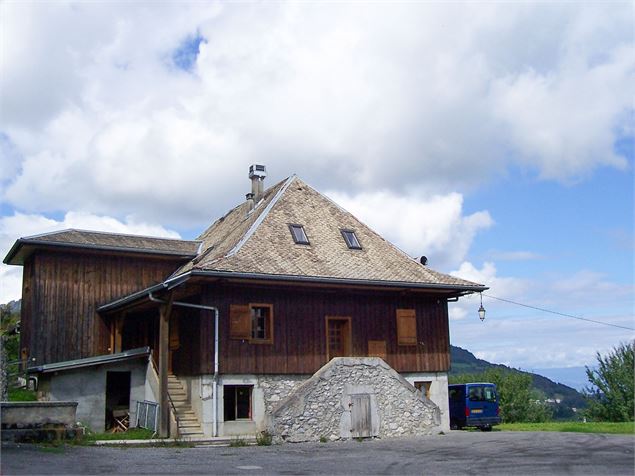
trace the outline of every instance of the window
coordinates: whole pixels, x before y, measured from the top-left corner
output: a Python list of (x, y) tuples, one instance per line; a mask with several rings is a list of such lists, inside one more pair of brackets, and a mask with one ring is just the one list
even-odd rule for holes
[(252, 419), (252, 394), (253, 386), (247, 385), (225, 385), (223, 388), (223, 397), (224, 421), (230, 421)]
[(397, 309), (396, 313), (398, 345), (417, 345), (416, 317), (416, 309)]
[(273, 343), (273, 306), (270, 304), (249, 304), (247, 305), (230, 305), (230, 338), (235, 339), (246, 340), (252, 343)]
[(294, 241), (296, 244), (309, 245), (308, 238), (302, 225), (293, 224), (289, 224), (289, 228)]
[(431, 381), (415, 381), (414, 384), (415, 388), (419, 390), (422, 394), (423, 397), (430, 398), (430, 395)]
[(354, 231), (352, 230), (341, 230), (342, 235), (349, 249), (362, 249), (361, 245)]
[(251, 336), (252, 340), (256, 340), (271, 341), (271, 306), (267, 305), (250, 305), (251, 313)]
[(468, 397), (470, 401), (481, 401), (496, 402), (496, 395), (494, 387), (489, 386), (470, 386), (469, 391), (469, 397)]

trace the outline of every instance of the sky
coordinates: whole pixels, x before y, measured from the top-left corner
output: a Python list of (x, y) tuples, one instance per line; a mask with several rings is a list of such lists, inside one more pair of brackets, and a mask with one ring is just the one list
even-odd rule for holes
[[(246, 172), (252, 162), (267, 165), (269, 186), (293, 173), (334, 200), (413, 257), (425, 255), (431, 268), (488, 285), (482, 299), (487, 312), (485, 321), (478, 320), (479, 295), (464, 298), (450, 305), (450, 341), (485, 359), (527, 370), (593, 365), (596, 355), (635, 337), (634, 268), (634, 15), (632, 2), (144, 2), (4, 1), (0, 5), (0, 252), (4, 257), (17, 238), (61, 229), (74, 228), (191, 239), (242, 199), (251, 188)], [(1, 265), (0, 302), (20, 298), (21, 268)], [(598, 324), (513, 304), (509, 301), (602, 322)]]

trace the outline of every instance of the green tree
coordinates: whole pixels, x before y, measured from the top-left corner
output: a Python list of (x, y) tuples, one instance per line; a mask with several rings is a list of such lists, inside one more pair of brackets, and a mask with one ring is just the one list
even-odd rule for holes
[(617, 422), (634, 420), (635, 406), (634, 396), (635, 390), (635, 369), (634, 365), (635, 341), (629, 343), (621, 343), (605, 356), (601, 356), (599, 351), (596, 355), (598, 365), (596, 369), (586, 368), (587, 377), (591, 385), (586, 388), (584, 393), (589, 398), (589, 405), (584, 415), (595, 420)]
[(481, 373), (475, 374), (462, 374), (451, 377), (451, 383), (488, 382), (496, 384), (499, 397), (500, 414), (503, 422), (509, 423), (518, 422), (540, 422), (552, 420), (552, 410), (544, 401), (544, 396), (532, 388), (532, 380), (531, 375), (516, 371), (502, 371), (498, 369), (489, 369)]

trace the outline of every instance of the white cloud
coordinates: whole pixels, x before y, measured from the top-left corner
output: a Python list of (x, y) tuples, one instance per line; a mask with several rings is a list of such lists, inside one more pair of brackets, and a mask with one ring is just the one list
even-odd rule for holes
[(502, 298), (506, 300), (628, 328), (635, 328), (635, 318), (632, 312), (634, 303), (635, 287), (631, 285), (621, 285), (610, 281), (602, 274), (589, 271), (582, 271), (569, 275), (551, 275), (532, 280), (498, 276), (494, 263), (485, 263), (481, 269), (465, 261), (453, 275), (485, 284), (491, 288), (483, 294), (483, 304), (487, 312), (484, 323), (478, 320), (477, 310), (480, 303), (478, 295), (467, 296), (449, 305), (451, 338), (453, 344), (469, 349), (478, 357), (489, 361), (526, 369), (590, 365), (595, 359), (595, 352), (605, 353), (621, 341), (635, 338), (635, 331), (598, 324), (550, 313), (495, 299)]
[[(522, 164), (547, 179), (574, 180), (601, 166), (624, 167), (624, 160), (612, 152), (616, 134), (629, 133), (632, 87), (631, 11), (628, 4), (435, 4), (431, 3), (381, 4), (225, 3), (136, 4), (3, 2), (2, 7), (2, 58), (0, 79), (1, 129), (15, 146), (12, 180), (3, 184), (2, 199), (25, 212), (77, 210), (114, 216), (140, 216), (172, 225), (200, 227), (238, 201), (247, 190), (246, 166), (255, 161), (267, 163), (273, 181), (295, 172), (318, 187), (357, 195), (369, 189), (382, 189), (398, 195), (444, 196), (460, 187), (479, 185), (493, 175), (504, 174), (508, 165)], [(205, 40), (190, 74), (174, 68), (170, 55), (198, 31)]]
[[(11, 216), (0, 217), (0, 254), (3, 259), (18, 238), (70, 228), (121, 233), (173, 238), (181, 238), (177, 232), (166, 229), (161, 226), (136, 221), (131, 216), (123, 222), (109, 216), (101, 216), (80, 212), (67, 212), (63, 219), (59, 221), (40, 215), (30, 215), (19, 213), (15, 213)], [(10, 266), (2, 264), (0, 268), (0, 303), (4, 303), (21, 297), (22, 268), (17, 266)]]
[(430, 266), (435, 269), (449, 269), (461, 262), (465, 258), (477, 231), (489, 228), (494, 223), (488, 211), (481, 211), (465, 216), (463, 212), (463, 198), (461, 194), (453, 193), (444, 196), (436, 195), (426, 199), (415, 195), (400, 196), (390, 192), (363, 193), (355, 196), (344, 195), (333, 191), (327, 193), (331, 198), (384, 237), (414, 257), (425, 255), (429, 260)]

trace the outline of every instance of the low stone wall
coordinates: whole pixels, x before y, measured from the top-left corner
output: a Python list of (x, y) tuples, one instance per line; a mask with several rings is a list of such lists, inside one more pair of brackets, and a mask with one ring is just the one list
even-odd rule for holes
[(76, 416), (77, 402), (0, 402), (2, 441), (30, 442), (66, 439), (71, 439), (81, 436), (82, 432), (76, 428)]
[(333, 359), (309, 379), (300, 385), (269, 414), (268, 429), (276, 442), (286, 441), (291, 442), (346, 439), (354, 436), (351, 408), (355, 399), (364, 398), (369, 404), (369, 421), (364, 423), (368, 427), (365, 436), (382, 437), (393, 437), (429, 434), (439, 430), (440, 418), (439, 408), (429, 400), (421, 396), (419, 392), (380, 358), (357, 358), (347, 357)]

